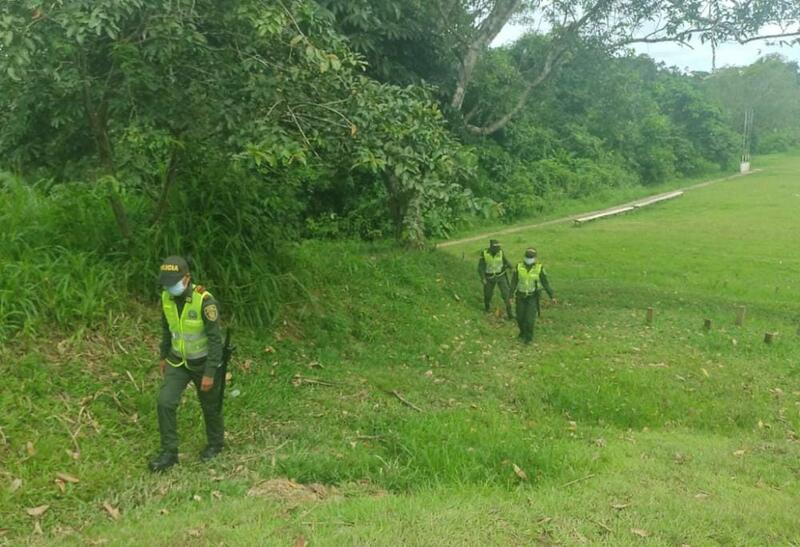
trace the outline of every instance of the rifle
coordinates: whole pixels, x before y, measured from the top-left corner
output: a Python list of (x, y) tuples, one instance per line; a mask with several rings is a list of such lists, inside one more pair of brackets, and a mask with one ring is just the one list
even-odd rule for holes
[(222, 363), (220, 367), (221, 371), (221, 382), (219, 396), (219, 406), (221, 411), (223, 405), (227, 371), (228, 364), (236, 347), (231, 345), (231, 330), (229, 327), (226, 333), (225, 340), (223, 348)]

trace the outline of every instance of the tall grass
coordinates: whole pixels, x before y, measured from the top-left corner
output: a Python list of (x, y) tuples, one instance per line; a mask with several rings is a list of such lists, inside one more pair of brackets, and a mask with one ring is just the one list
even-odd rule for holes
[(226, 322), (261, 327), (273, 325), (280, 302), (296, 298), (305, 291), (293, 271), (286, 245), (277, 245), (279, 231), (259, 235), (258, 226), (264, 222), (232, 201), (231, 194), (204, 196), (202, 203), (174, 201), (174, 212), (158, 223), (150, 223), (148, 204), (130, 196), (123, 196), (135, 232), (131, 243), (121, 238), (102, 187), (85, 183), (51, 184), (46, 181), (30, 184), (7, 174), (0, 175), (0, 341), (17, 333), (32, 334), (42, 327), (71, 328), (93, 324), (103, 319), (108, 311), (124, 311), (131, 301), (156, 302), (160, 289), (157, 283), (158, 265), (165, 256), (179, 254), (188, 257), (195, 281), (208, 287), (220, 301)]
[(43, 193), (7, 176), (0, 180), (0, 304), (0, 342), (16, 332), (31, 334), (39, 331), (46, 332), (56, 327), (88, 325), (103, 318), (108, 310), (122, 308), (127, 298), (123, 276), (97, 251), (89, 250), (93, 246), (102, 248), (108, 227), (101, 215), (91, 215), (96, 203), (94, 194), (87, 194), (81, 207), (62, 193), (46, 197)]

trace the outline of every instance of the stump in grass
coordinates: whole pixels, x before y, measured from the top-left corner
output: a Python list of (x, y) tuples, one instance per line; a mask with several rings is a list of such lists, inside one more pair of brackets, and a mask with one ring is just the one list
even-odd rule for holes
[(771, 344), (777, 334), (778, 333), (768, 332), (764, 334), (764, 343), (767, 344)]
[(712, 320), (710, 319), (704, 319), (704, 323), (703, 326), (704, 330), (709, 331), (711, 330), (712, 326)]
[(652, 325), (654, 318), (654, 308), (652, 307), (648, 307), (647, 309), (646, 318), (646, 322), (648, 325)]
[(739, 306), (737, 309), (736, 319), (735, 324), (738, 326), (742, 326), (744, 322), (746, 315), (746, 307), (744, 306)]

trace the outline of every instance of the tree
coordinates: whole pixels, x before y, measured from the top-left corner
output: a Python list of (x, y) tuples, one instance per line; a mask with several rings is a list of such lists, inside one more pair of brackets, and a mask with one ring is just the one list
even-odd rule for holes
[[(570, 60), (583, 43), (587, 43), (613, 53), (636, 43), (675, 42), (686, 44), (709, 41), (716, 43), (728, 40), (741, 42), (780, 38), (797, 41), (800, 34), (800, 5), (791, 0), (776, 0), (772, 2), (675, 2), (667, 0), (582, 0), (577, 2), (557, 0), (452, 0), (441, 4), (440, 27), (455, 29), (448, 34), (456, 37), (453, 49), (459, 52), (456, 77), (449, 103), (450, 107), (468, 117), (471, 110), (464, 110), (478, 61), (505, 25), (514, 18), (527, 23), (531, 28), (546, 29), (542, 34), (549, 45), (547, 52), (533, 64), (522, 61), (519, 71), (521, 88), (508, 110), (492, 119), (469, 119), (465, 124), (466, 130), (477, 135), (488, 135), (501, 129), (520, 112), (533, 92), (549, 79), (557, 68)], [(777, 33), (759, 34), (769, 24), (780, 25), (783, 30)], [(461, 15), (456, 17), (450, 15), (455, 11)]]
[[(412, 139), (399, 137), (398, 148), (358, 181), (364, 185), (385, 187), (401, 163), (420, 176), (413, 184), (388, 195), (382, 211), (416, 230), (396, 230), (407, 237), (418, 238), (426, 231), (421, 215), (411, 219), (409, 209), (427, 190), (427, 183), (441, 191), (434, 173), (441, 172), (457, 144), (448, 140), (442, 118), (425, 93), (378, 85), (363, 76), (364, 62), (334, 29), (332, 17), (311, 0), (279, 0), (268, 4), (259, 0), (122, 0), (84, 1), (8, 0), (0, 8), (0, 73), (9, 76), (0, 80), (0, 157), (22, 171), (38, 171), (57, 180), (88, 180), (106, 187), (124, 241), (143, 239), (142, 231), (177, 221), (167, 213), (178, 210), (201, 223), (212, 214), (223, 224), (234, 223), (228, 231), (247, 235), (243, 242), (252, 246), (299, 235), (306, 208), (318, 190), (327, 191), (328, 178), (364, 168), (364, 156), (386, 154), (396, 133), (372, 139), (371, 131), (381, 134), (392, 116), (424, 116), (423, 131)], [(211, 202), (197, 208), (182, 196), (199, 190), (232, 207), (225, 212), (215, 211)], [(126, 205), (126, 195), (138, 198)]]
[(796, 63), (787, 61), (776, 55), (770, 55), (747, 67), (733, 67), (723, 68), (703, 80), (703, 87), (725, 108), (726, 120), (729, 129), (741, 134), (745, 111), (752, 110), (754, 115), (753, 142), (757, 150), (763, 152), (779, 151), (800, 144), (800, 131), (795, 120), (800, 119), (800, 69)]

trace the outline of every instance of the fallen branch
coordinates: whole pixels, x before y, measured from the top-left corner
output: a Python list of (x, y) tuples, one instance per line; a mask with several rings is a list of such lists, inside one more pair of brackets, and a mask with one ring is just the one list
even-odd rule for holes
[(409, 401), (405, 398), (396, 390), (392, 390), (391, 393), (405, 405), (419, 412), (423, 412), (423, 410)]
[(562, 485), (562, 488), (575, 484), (582, 481), (587, 480), (594, 477), (594, 474), (590, 474), (588, 475), (574, 480), (566, 483)]
[(324, 386), (334, 387), (338, 384), (315, 378), (305, 377), (297, 373), (292, 379), (292, 384), (297, 387), (303, 384), (321, 385)]
[(609, 533), (613, 533), (613, 530), (609, 527), (600, 521), (594, 519), (590, 519), (590, 521), (591, 521)]

